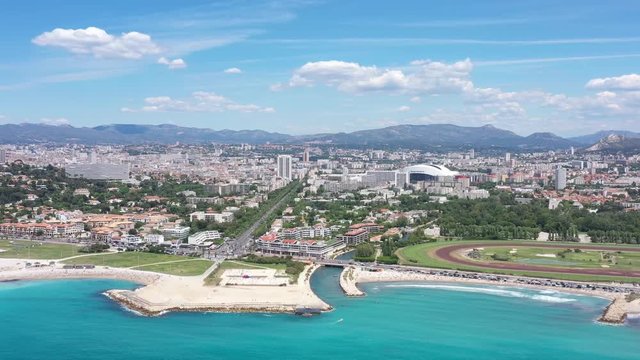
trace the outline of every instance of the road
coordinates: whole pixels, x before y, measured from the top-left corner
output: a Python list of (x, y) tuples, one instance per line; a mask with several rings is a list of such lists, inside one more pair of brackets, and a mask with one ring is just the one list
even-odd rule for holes
[(212, 257), (215, 259), (223, 259), (227, 257), (237, 257), (245, 255), (249, 252), (253, 233), (275, 210), (283, 204), (292, 190), (283, 195), (279, 201), (263, 213), (263, 215), (246, 230), (236, 238), (228, 241), (212, 252)]

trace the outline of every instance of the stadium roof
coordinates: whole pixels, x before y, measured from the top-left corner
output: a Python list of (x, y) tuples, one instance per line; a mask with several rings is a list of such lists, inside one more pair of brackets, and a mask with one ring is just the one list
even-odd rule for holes
[(451, 170), (441, 165), (421, 164), (419, 165), (415, 165), (405, 168), (405, 172), (410, 173), (408, 174), (414, 173), (418, 173), (425, 174), (433, 176), (454, 176), (459, 175), (459, 173)]

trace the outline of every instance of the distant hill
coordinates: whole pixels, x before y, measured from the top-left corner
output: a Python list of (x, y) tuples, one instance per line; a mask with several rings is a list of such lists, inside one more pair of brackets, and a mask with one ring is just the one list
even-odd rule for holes
[(640, 138), (636, 137), (627, 137), (619, 135), (611, 134), (601, 139), (596, 143), (588, 147), (583, 151), (590, 152), (611, 152), (634, 153), (640, 152)]
[(259, 130), (218, 130), (184, 127), (173, 125), (148, 125), (116, 124), (90, 127), (55, 126), (27, 123), (0, 125), (0, 143), (12, 144), (45, 143), (64, 144), (68, 143), (89, 144), (170, 144), (178, 142), (189, 144), (220, 143), (243, 143), (260, 144), (267, 143), (300, 144), (307, 143), (330, 144), (349, 147), (398, 147), (443, 150), (459, 148), (533, 150), (566, 149), (572, 146), (579, 146), (578, 142), (560, 137), (550, 133), (536, 133), (523, 137), (512, 132), (489, 125), (478, 127), (467, 127), (448, 124), (402, 125), (344, 133), (322, 134), (296, 136)]
[(510, 131), (501, 129), (488, 125), (477, 127), (466, 127), (447, 124), (430, 124), (428, 125), (399, 125), (378, 129), (355, 131), (357, 132), (307, 136), (306, 140), (342, 145), (359, 146), (386, 146), (395, 147), (399, 146), (415, 148), (457, 148), (464, 147), (487, 148), (553, 149), (568, 148), (576, 143), (548, 133), (539, 133), (524, 137), (518, 135)]
[(526, 146), (533, 149), (553, 149), (568, 148), (579, 145), (575, 141), (569, 140), (548, 132), (537, 132), (539, 133), (534, 133), (526, 137), (525, 140)]
[(573, 137), (567, 139), (583, 145), (591, 145), (606, 137), (610, 135), (620, 135), (629, 138), (640, 138), (640, 133), (635, 132), (623, 130), (604, 130), (595, 133), (581, 136)]
[(99, 126), (92, 128), (85, 127), (79, 128), (68, 126), (55, 126), (25, 123), (16, 125), (12, 124), (0, 125), (0, 143), (24, 144), (29, 143), (59, 143), (104, 144), (135, 144), (150, 143), (169, 144), (177, 142), (190, 143), (250, 143), (285, 142), (291, 139), (291, 136), (277, 133), (272, 133), (260, 130), (243, 130), (239, 131), (227, 130), (214, 131), (216, 130), (184, 127), (173, 125), (143, 125), (119, 124)]

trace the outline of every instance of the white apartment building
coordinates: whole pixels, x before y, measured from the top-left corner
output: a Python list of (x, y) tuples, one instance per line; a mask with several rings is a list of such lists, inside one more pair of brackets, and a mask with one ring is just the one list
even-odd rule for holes
[(292, 157), (288, 155), (279, 155), (277, 158), (277, 176), (284, 179), (291, 180), (292, 178)]

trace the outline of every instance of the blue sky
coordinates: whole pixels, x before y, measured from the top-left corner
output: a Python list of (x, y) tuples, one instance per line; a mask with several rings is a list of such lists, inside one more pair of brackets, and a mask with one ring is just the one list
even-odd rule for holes
[(605, 129), (640, 130), (640, 26), (640, 2), (636, 1), (376, 1), (258, 1), (21, 1), (4, 2), (0, 22), (0, 123), (40, 122), (59, 125), (90, 126), (113, 123), (172, 124), (217, 129), (259, 129), (296, 134), (358, 130), (400, 124), (449, 123), (472, 126), (490, 124), (525, 135), (537, 131), (550, 131), (560, 135), (577, 135)]

